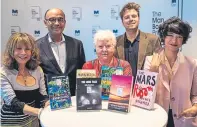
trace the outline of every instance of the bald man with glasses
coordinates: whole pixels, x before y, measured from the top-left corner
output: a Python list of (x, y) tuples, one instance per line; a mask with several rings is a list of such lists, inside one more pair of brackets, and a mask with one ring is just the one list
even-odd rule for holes
[(40, 54), (41, 66), (45, 74), (45, 78), (48, 75), (68, 75), (69, 77), (70, 88), (71, 94), (73, 97), (75, 95), (76, 83), (76, 71), (77, 69), (81, 69), (83, 65), (85, 62), (85, 57), (83, 45), (81, 41), (63, 34), (64, 29), (66, 24), (65, 15), (63, 11), (61, 9), (57, 8), (53, 8), (46, 11), (45, 16), (44, 23), (48, 29), (48, 34), (38, 40), (37, 41), (38, 48), (40, 49)]

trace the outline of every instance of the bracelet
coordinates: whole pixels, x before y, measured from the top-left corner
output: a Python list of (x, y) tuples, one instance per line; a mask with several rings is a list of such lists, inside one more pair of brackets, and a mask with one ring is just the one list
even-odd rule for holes
[(43, 108), (40, 108), (38, 112), (38, 119), (40, 119), (40, 116), (43, 110)]

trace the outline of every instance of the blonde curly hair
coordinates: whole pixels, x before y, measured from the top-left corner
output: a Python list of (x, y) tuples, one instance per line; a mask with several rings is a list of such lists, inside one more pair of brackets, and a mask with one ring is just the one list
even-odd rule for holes
[(27, 47), (31, 47), (31, 51), (32, 55), (30, 59), (26, 64), (27, 69), (31, 70), (35, 70), (38, 66), (40, 62), (39, 61), (39, 53), (38, 49), (36, 45), (35, 39), (30, 35), (26, 33), (13, 33), (15, 34), (11, 35), (7, 43), (6, 48), (4, 52), (3, 59), (3, 65), (10, 69), (18, 69), (18, 64), (14, 57), (14, 51), (17, 46), (18, 45), (23, 44)]

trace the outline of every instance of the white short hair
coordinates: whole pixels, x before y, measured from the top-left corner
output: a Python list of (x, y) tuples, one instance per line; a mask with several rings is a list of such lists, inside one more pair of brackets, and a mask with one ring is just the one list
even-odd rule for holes
[(110, 41), (115, 47), (116, 45), (116, 38), (114, 34), (111, 30), (98, 30), (94, 36), (94, 43), (96, 46), (97, 41), (101, 41), (106, 40)]

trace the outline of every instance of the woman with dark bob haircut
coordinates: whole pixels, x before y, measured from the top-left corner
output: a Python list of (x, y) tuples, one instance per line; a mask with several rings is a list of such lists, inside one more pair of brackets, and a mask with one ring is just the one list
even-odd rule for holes
[(42, 111), (42, 107), (49, 105), (49, 103), (46, 91), (44, 79), (44, 74), (42, 70), (39, 66), (39, 58), (38, 49), (36, 46), (35, 41), (31, 35), (24, 33), (14, 33), (9, 39), (7, 43), (7, 47), (6, 47), (3, 58), (3, 64), (0, 71), (1, 77), (1, 97), (3, 102), (1, 106), (1, 126), (16, 126), (25, 127), (29, 126), (34, 127), (39, 127), (38, 119)]
[(172, 17), (165, 21), (159, 27), (158, 31), (161, 39), (164, 44), (164, 48), (157, 53), (155, 53), (151, 56), (147, 56), (144, 67), (145, 70), (153, 71), (159, 73), (157, 85), (156, 102), (158, 104), (164, 108), (168, 114), (168, 120), (167, 127), (196, 127), (197, 125), (197, 67), (197, 60), (183, 55), (179, 50), (182, 45), (186, 43), (192, 30), (191, 26), (187, 23), (176, 17)]

